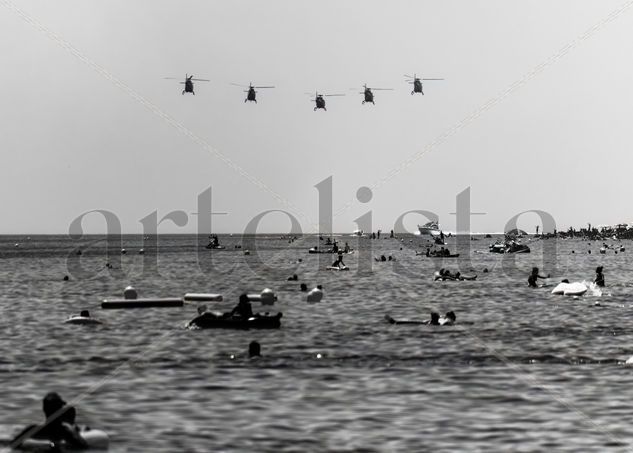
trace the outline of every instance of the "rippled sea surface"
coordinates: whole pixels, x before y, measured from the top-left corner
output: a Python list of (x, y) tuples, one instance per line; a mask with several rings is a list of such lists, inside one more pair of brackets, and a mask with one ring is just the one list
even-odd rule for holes
[[(4, 236), (0, 238), (0, 423), (5, 438), (15, 427), (42, 421), (41, 398), (49, 391), (58, 391), (68, 402), (76, 398), (79, 422), (108, 431), (113, 452), (241, 451), (281, 452), (286, 451), (631, 451), (633, 447), (633, 368), (623, 364), (633, 353), (633, 243), (624, 241), (625, 252), (598, 254), (600, 244), (577, 240), (529, 240), (531, 255), (498, 255), (487, 252), (492, 239), (449, 238), (448, 247), (461, 253), (458, 259), (434, 259), (414, 254), (425, 249), (427, 239), (414, 236), (375, 240), (342, 236), (357, 252), (344, 258), (351, 272), (324, 271), (334, 258), (330, 255), (308, 255), (308, 248), (319, 243), (317, 236), (302, 237), (291, 243), (277, 236), (251, 238), (220, 236), (226, 250), (205, 250), (206, 238), (193, 236), (124, 236), (122, 240), (92, 236), (77, 241), (65, 236)], [(283, 311), (280, 330), (186, 330), (183, 325), (196, 315), (196, 305), (165, 309), (101, 310), (101, 299), (119, 296), (132, 283), (142, 297), (178, 297), (188, 292), (222, 292), (225, 302), (208, 302), (211, 310), (231, 310), (240, 293), (272, 288), (279, 297), (274, 307), (253, 306), (255, 311)], [(574, 281), (592, 280), (597, 265), (603, 265), (607, 286), (601, 296), (587, 295), (577, 299), (549, 294), (562, 277)], [(431, 311), (445, 312), (454, 310), (458, 323), (452, 327), (388, 324), (383, 317), (426, 319)], [(477, 275), (477, 281), (433, 282), (433, 273), (441, 267)], [(105, 322), (102, 326), (64, 325), (64, 319), (84, 308)], [(532, 266), (552, 275), (547, 288), (529, 289), (525, 282)], [(323, 284), (325, 295), (321, 303), (308, 303), (298, 284)], [(263, 358), (252, 360), (245, 355), (251, 340), (261, 342)], [(396, 262), (374, 262), (373, 255), (394, 255)], [(285, 280), (296, 272), (298, 282)]]

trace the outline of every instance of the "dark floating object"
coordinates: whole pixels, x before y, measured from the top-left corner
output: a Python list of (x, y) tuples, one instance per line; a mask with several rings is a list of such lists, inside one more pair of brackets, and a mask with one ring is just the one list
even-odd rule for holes
[(280, 312), (275, 315), (257, 315), (247, 319), (238, 317), (233, 317), (218, 313), (204, 312), (188, 323), (188, 328), (201, 328), (199, 329), (216, 328), (243, 329), (279, 329), (281, 325), (280, 319), (284, 315)]
[(140, 299), (118, 299), (104, 300), (101, 305), (101, 308), (106, 309), (116, 309), (139, 308), (154, 308), (177, 307), (182, 307), (184, 303), (182, 298), (142, 298)]

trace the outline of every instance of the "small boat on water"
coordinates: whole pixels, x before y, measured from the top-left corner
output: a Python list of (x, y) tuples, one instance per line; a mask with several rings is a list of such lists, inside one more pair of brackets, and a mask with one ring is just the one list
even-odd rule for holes
[(436, 221), (430, 221), (432, 222), (428, 222), (422, 226), (418, 225), (418, 228), (420, 235), (427, 235), (438, 236), (442, 233), (441, 232), (439, 228), (439, 223)]

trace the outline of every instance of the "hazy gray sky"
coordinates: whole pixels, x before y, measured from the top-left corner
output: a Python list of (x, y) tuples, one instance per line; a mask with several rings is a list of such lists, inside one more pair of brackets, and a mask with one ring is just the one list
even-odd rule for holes
[[(561, 228), (633, 220), (628, 200), (631, 194), (631, 135), (633, 62), (633, 7), (581, 42), (582, 34), (609, 16), (623, 1), (319, 1), (44, 1), (14, 1), (16, 6), (221, 153), (225, 161), (187, 137), (0, 1), (0, 100), (2, 155), (0, 193), (3, 216), (0, 233), (66, 233), (71, 220), (90, 209), (108, 209), (119, 217), (126, 233), (142, 232), (139, 220), (156, 209), (161, 217), (174, 209), (195, 212), (197, 194), (212, 185), (215, 210), (230, 212), (214, 219), (215, 232), (241, 232), (252, 217), (266, 209), (285, 209), (296, 214), (306, 232), (317, 219), (317, 183), (332, 175), (334, 182), (334, 212), (351, 201), (350, 208), (334, 218), (334, 231), (352, 231), (357, 217), (372, 209), (375, 229), (390, 230), (398, 215), (417, 208), (436, 212), (444, 229), (454, 230), (455, 195), (470, 186), (472, 210), (488, 213), (472, 218), (472, 231), (501, 231), (509, 217), (528, 209), (550, 211)], [(426, 147), (574, 41), (575, 47), (429, 152)], [(420, 157), (374, 190), (373, 200), (363, 205), (354, 199), (359, 186), (372, 186), (420, 152)], [(447, 79), (425, 84), (425, 96), (411, 96), (403, 73)], [(196, 84), (196, 96), (181, 96), (182, 84), (162, 77), (183, 77), (187, 73), (213, 81)], [(307, 92), (345, 92), (348, 96), (328, 99), (328, 112), (314, 111)], [(230, 82), (277, 86), (258, 93), (259, 104), (243, 104), (243, 91)], [(272, 215), (262, 222), (262, 231), (287, 232), (290, 223), (281, 215)], [(395, 89), (375, 93), (376, 105), (361, 105), (361, 84)], [(159, 232), (196, 232), (195, 216), (185, 228), (163, 224)], [(103, 232), (103, 221), (95, 215), (84, 224), (91, 233)], [(532, 232), (537, 217), (526, 216), (519, 225)], [(406, 224), (412, 230), (426, 219), (410, 216)], [(244, 174), (259, 179), (269, 190), (252, 183)], [(279, 202), (274, 192), (298, 210)]]

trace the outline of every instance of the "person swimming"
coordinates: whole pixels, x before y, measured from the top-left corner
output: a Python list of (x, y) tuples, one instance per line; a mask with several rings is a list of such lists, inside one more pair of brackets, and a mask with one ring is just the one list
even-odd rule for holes
[(444, 317), (440, 318), (439, 323), (441, 325), (453, 325), (456, 321), (456, 316), (454, 312), (452, 311), (448, 311)]
[(605, 285), (604, 277), (603, 272), (603, 266), (598, 266), (596, 269), (596, 277), (594, 281), (595, 284), (600, 287), (604, 287)]
[(249, 358), (260, 357), (261, 357), (261, 346), (259, 342), (255, 341), (251, 341), (249, 345)]
[(539, 278), (543, 279), (551, 277), (549, 276), (551, 275), (543, 276), (539, 275), (539, 271), (538, 267), (533, 267), (530, 275), (528, 278), (528, 285), (531, 287), (537, 287), (537, 279)]
[(439, 320), (440, 318), (438, 313), (436, 312), (431, 312), (431, 318), (428, 322), (428, 325), (440, 325)]
[(24, 441), (30, 438), (48, 440), (54, 444), (54, 451), (63, 451), (60, 444), (64, 442), (67, 447), (77, 449), (84, 449), (89, 446), (79, 433), (78, 427), (75, 425), (76, 411), (74, 407), (67, 405), (65, 401), (55, 392), (50, 392), (43, 398), (42, 407), (46, 420), (43, 425), (30, 425), (21, 432), (12, 440), (10, 444), (12, 448), (19, 448)]

